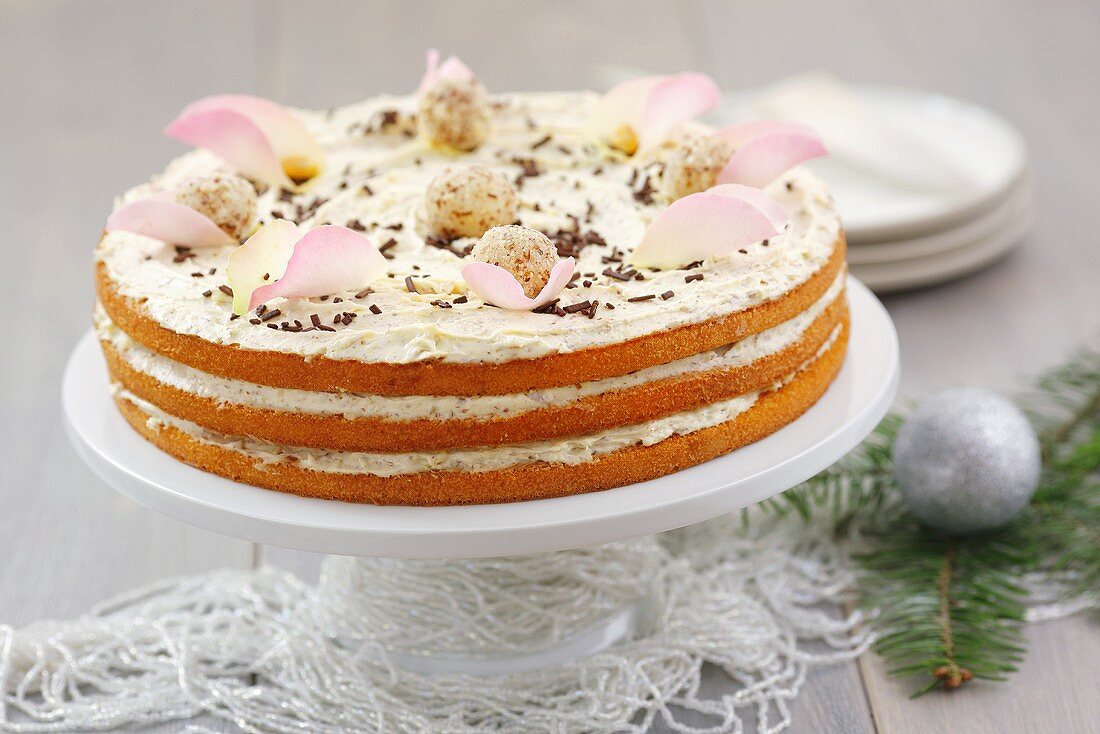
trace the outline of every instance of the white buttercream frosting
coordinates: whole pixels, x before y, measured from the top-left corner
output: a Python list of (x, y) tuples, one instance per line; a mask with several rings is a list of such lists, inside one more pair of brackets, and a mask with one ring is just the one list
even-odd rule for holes
[[(245, 454), (260, 464), (270, 464), (289, 461), (305, 469), (338, 474), (369, 474), (383, 477), (431, 471), (455, 471), (474, 472), (498, 470), (536, 462), (573, 465), (591, 461), (617, 450), (635, 445), (652, 446), (672, 436), (688, 434), (732, 420), (752, 407), (765, 391), (753, 392), (696, 409), (674, 414), (639, 424), (618, 427), (582, 436), (485, 448), (430, 452), (390, 453), (347, 452), (282, 446), (250, 438), (227, 437), (170, 415), (115, 384), (112, 389), (116, 395), (133, 403), (148, 415), (151, 427), (174, 426), (198, 441)], [(808, 364), (817, 359), (834, 344), (844, 326), (838, 325)], [(795, 377), (797, 370), (767, 390), (779, 389)]]
[[(634, 195), (660, 168), (660, 160), (632, 160), (596, 145), (582, 134), (583, 120), (596, 97), (591, 92), (502, 95), (493, 104), (492, 136), (474, 152), (459, 156), (439, 150), (419, 139), (374, 129), (385, 110), (414, 111), (413, 97), (384, 97), (325, 113), (301, 112), (306, 125), (317, 135), (329, 159), (324, 173), (293, 198), (270, 189), (259, 198), (260, 220), (280, 215), (300, 219), (304, 227), (327, 223), (360, 226), (377, 245), (388, 245), (391, 277), (372, 283), (373, 293), (357, 298), (277, 300), (268, 305), (283, 312), (275, 322), (299, 320), (308, 327), (312, 313), (329, 326), (340, 313), (355, 313), (356, 319), (331, 331), (286, 332), (243, 319), (229, 320), (231, 299), (220, 291), (230, 247), (201, 249), (179, 262), (173, 247), (133, 233), (115, 232), (103, 236), (96, 257), (123, 295), (141, 300), (145, 312), (170, 330), (244, 348), (370, 362), (406, 363), (434, 359), (458, 363), (503, 362), (602, 346), (733, 313), (781, 296), (809, 278), (827, 262), (841, 231), (832, 199), (821, 182), (805, 170), (794, 169), (767, 189), (792, 215), (787, 233), (687, 271), (643, 272), (644, 280), (621, 281), (600, 274), (619, 253), (628, 255), (665, 203)], [(467, 290), (458, 272), (464, 260), (452, 251), (427, 244), (423, 196), (429, 182), (445, 166), (480, 164), (517, 176), (531, 164), (516, 158), (532, 160), (540, 175), (524, 177), (519, 190), (519, 219), (524, 225), (549, 232), (575, 227), (602, 237), (579, 252), (577, 286), (563, 291), (561, 305), (599, 299), (594, 318), (513, 312), (486, 306), (475, 296), (445, 309), (430, 303), (441, 298), (451, 302)], [(170, 189), (189, 175), (213, 173), (224, 166), (212, 154), (197, 150), (174, 161), (162, 175), (124, 195), (124, 202), (158, 189)], [(627, 299), (670, 292), (673, 296), (632, 303)], [(404, 282), (411, 275), (419, 293), (410, 293)], [(472, 241), (459, 239), (451, 247), (460, 252)], [(703, 274), (703, 280), (685, 283), (688, 274)]]
[(842, 293), (846, 274), (842, 272), (821, 299), (789, 321), (728, 346), (662, 365), (653, 366), (627, 375), (586, 382), (578, 385), (532, 391), (526, 393), (471, 397), (461, 396), (407, 396), (393, 397), (367, 394), (319, 392), (271, 387), (212, 375), (174, 361), (142, 346), (111, 322), (102, 308), (97, 306), (95, 317), (96, 329), (100, 339), (107, 341), (130, 367), (165, 384), (191, 394), (221, 402), (277, 411), (342, 416), (349, 419), (378, 418), (400, 421), (423, 419), (438, 420), (485, 419), (512, 416), (547, 407), (564, 405), (591, 396), (624, 389), (680, 375), (742, 367), (787, 348), (798, 341), (813, 322)]

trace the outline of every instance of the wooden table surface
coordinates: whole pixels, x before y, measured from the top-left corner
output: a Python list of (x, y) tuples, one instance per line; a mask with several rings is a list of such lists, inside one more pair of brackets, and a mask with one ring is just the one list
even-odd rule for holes
[[(611, 64), (665, 71), (693, 68), (711, 72), (727, 89), (764, 83), (789, 74), (822, 67), (853, 81), (885, 82), (940, 91), (986, 105), (1015, 121), (1028, 140), (1038, 187), (1039, 221), (1020, 251), (985, 272), (955, 283), (886, 299), (902, 343), (902, 394), (913, 398), (958, 383), (1010, 389), (1025, 375), (1056, 363), (1100, 329), (1100, 241), (1095, 228), (1100, 122), (1100, 3), (942, 0), (689, 2), (520, 3), (334, 2), (65, 2), (0, 0), (0, 81), (5, 103), (0, 121), (5, 171), (0, 176), (0, 287), (8, 313), (0, 362), (0, 533), (0, 621), (18, 626), (43, 617), (69, 618), (107, 596), (167, 575), (273, 562), (313, 576), (319, 557), (263, 547), (190, 528), (124, 500), (92, 475), (67, 443), (59, 412), (59, 380), (68, 351), (90, 324), (92, 246), (115, 194), (146, 177), (184, 149), (157, 132), (189, 100), (218, 91), (253, 92), (305, 107), (345, 103), (382, 91), (409, 91), (420, 78), (423, 48), (432, 45), (460, 54), (494, 90), (572, 88), (595, 83), (594, 69)], [(1076, 618), (1030, 627), (1031, 649), (1020, 673), (1007, 685), (974, 684), (963, 692), (908, 700), (909, 687), (885, 676), (879, 659), (814, 671), (794, 706), (794, 732), (1100, 732), (1100, 633), (1085, 620)]]

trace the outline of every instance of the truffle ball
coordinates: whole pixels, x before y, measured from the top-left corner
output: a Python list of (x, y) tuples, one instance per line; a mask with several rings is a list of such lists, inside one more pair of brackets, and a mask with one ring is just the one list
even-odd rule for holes
[(530, 298), (535, 298), (549, 280), (551, 271), (558, 260), (557, 248), (548, 237), (539, 231), (518, 225), (497, 226), (487, 231), (471, 251), (471, 259), (492, 264), (509, 271), (522, 286), (525, 294)]
[(422, 93), (419, 104), (418, 125), (422, 135), (434, 143), (446, 145), (461, 151), (470, 151), (475, 149), (488, 137), (490, 125), (490, 110), (488, 94), (483, 85), (475, 78), (442, 77)]
[(426, 191), (426, 210), (429, 225), (434, 232), (445, 237), (479, 237), (492, 227), (515, 222), (518, 204), (515, 186), (505, 174), (482, 166), (446, 167), (432, 180)]
[(671, 202), (690, 194), (706, 190), (716, 184), (718, 175), (731, 156), (733, 151), (726, 142), (714, 135), (691, 133), (682, 136), (676, 141), (666, 160), (661, 185), (662, 194)]
[(255, 216), (257, 208), (257, 194), (252, 184), (244, 178), (232, 174), (220, 173), (216, 175), (191, 177), (183, 181), (176, 191), (176, 201), (199, 212), (211, 220), (231, 237), (240, 240), (245, 236)]

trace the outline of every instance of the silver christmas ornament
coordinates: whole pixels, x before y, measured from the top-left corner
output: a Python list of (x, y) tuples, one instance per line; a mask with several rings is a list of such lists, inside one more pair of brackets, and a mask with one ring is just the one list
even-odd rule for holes
[(945, 391), (923, 403), (900, 429), (893, 451), (895, 476), (905, 502), (913, 515), (926, 524), (948, 532), (963, 534), (999, 527), (1016, 517), (1027, 505), (1037, 486), (1041, 467), (1039, 442), (1032, 426), (1024, 414), (1010, 401), (990, 391), (972, 388), (959, 388)]

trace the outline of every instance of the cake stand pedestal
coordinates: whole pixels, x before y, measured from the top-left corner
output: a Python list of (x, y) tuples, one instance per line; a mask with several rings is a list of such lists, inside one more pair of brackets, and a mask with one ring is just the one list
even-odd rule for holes
[[(240, 484), (183, 464), (144, 440), (126, 424), (111, 402), (107, 372), (93, 334), (87, 334), (75, 349), (65, 372), (62, 394), (68, 432), (79, 454), (108, 485), (145, 506), (199, 527), (255, 542), (329, 554), (315, 598), (326, 635), (366, 655), (384, 655), (393, 665), (420, 673), (498, 674), (553, 668), (645, 632), (650, 586), (661, 551), (650, 535), (694, 524), (752, 505), (800, 483), (834, 463), (867, 436), (890, 408), (899, 382), (898, 349), (894, 328), (884, 308), (860, 282), (848, 279), (851, 331), (847, 360), (827, 393), (803, 416), (765, 439), (703, 464), (647, 482), (594, 493), (512, 504), (428, 508), (368, 506), (299, 497)], [(521, 635), (500, 634), (512, 620), (524, 629)]]

